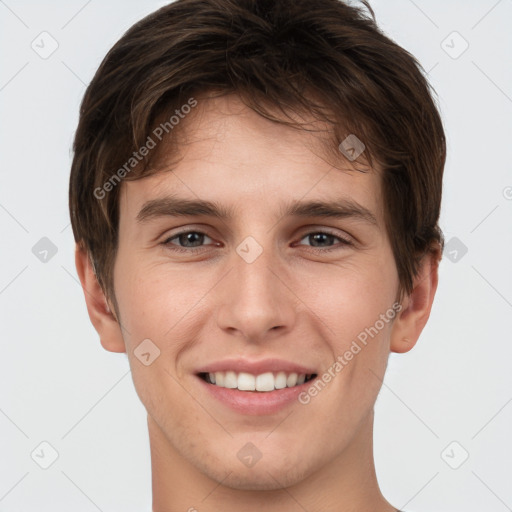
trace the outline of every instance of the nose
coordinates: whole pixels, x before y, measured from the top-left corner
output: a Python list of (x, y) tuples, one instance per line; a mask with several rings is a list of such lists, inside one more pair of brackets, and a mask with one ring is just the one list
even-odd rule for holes
[(297, 301), (293, 293), (288, 272), (285, 271), (283, 263), (271, 250), (265, 249), (255, 260), (249, 263), (235, 251), (231, 261), (230, 270), (219, 287), (220, 293), (216, 316), (218, 326), (228, 334), (246, 338), (248, 342), (258, 343), (281, 336), (292, 328), (295, 321), (296, 311), (295, 305)]

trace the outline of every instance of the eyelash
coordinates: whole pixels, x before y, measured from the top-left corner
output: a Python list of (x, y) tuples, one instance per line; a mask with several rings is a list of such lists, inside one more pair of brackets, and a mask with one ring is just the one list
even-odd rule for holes
[[(323, 254), (342, 249), (345, 246), (352, 246), (353, 244), (349, 239), (333, 234), (327, 231), (318, 230), (312, 231), (303, 234), (299, 241), (309, 236), (317, 234), (322, 234), (327, 235), (339, 240), (340, 246), (321, 248), (310, 246), (308, 246), (310, 251), (314, 252), (323, 253)], [(161, 244), (173, 251), (181, 253), (191, 253), (198, 252), (205, 246), (201, 246), (196, 248), (183, 248), (170, 242), (182, 235), (193, 233), (204, 235), (210, 238), (206, 233), (196, 230), (186, 230), (165, 239)]]

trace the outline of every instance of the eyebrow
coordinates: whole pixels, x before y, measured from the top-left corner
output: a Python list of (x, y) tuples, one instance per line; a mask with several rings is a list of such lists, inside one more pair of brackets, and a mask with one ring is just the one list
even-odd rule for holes
[[(145, 203), (137, 215), (137, 221), (142, 223), (155, 218), (164, 217), (197, 216), (207, 216), (226, 221), (234, 218), (234, 210), (215, 202), (203, 200), (193, 200), (170, 196), (162, 198), (154, 199)], [(378, 227), (377, 219), (371, 211), (351, 199), (344, 198), (336, 201), (292, 201), (281, 208), (281, 218), (289, 216), (302, 218), (311, 217), (341, 219), (351, 218), (363, 221)]]

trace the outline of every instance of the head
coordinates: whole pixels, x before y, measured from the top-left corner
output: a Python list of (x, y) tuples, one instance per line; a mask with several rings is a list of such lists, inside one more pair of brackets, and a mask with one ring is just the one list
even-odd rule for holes
[[(370, 430), (373, 409), (390, 352), (406, 352), (414, 346), (428, 318), (437, 284), (437, 268), (444, 242), (438, 225), (446, 147), (443, 129), (431, 89), (416, 59), (378, 30), (369, 6), (360, 9), (335, 0), (285, 0), (177, 0), (134, 25), (109, 51), (84, 95), (76, 134), (70, 184), (70, 212), (77, 249), (77, 269), (84, 288), (89, 314), (105, 349), (128, 354), (136, 389), (154, 426), (176, 456), (215, 480), (242, 489), (267, 489), (297, 482), (336, 460)], [(217, 404), (208, 393), (208, 370), (233, 360), (302, 366), (312, 378), (291, 406), (252, 414)], [(254, 445), (262, 458), (251, 468), (241, 463), (240, 449)], [(139, 349), (142, 341), (147, 360), (144, 365)]]

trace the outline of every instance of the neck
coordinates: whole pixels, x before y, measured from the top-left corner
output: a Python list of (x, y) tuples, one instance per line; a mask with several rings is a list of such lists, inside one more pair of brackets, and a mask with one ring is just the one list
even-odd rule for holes
[(373, 459), (373, 412), (351, 443), (341, 454), (329, 461), (319, 470), (309, 475), (295, 485), (275, 490), (254, 491), (234, 489), (210, 478), (200, 471), (175, 450), (156, 423), (148, 415), (148, 424), (151, 452), (153, 504), (153, 512), (216, 512), (220, 510), (224, 512), (259, 512), (263, 509), (269, 512), (290, 512), (302, 509), (311, 512), (329, 511), (352, 512), (363, 510), (371, 510), (375, 512), (397, 512), (383, 497), (378, 486)]

